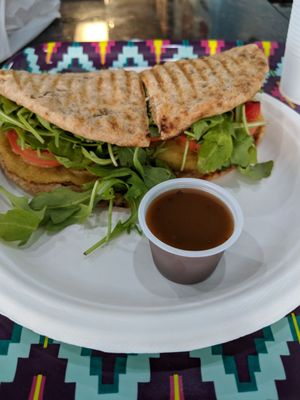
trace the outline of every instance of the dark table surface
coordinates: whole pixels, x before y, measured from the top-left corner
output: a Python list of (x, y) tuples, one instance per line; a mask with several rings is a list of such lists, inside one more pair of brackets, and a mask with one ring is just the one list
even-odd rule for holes
[(61, 0), (61, 19), (56, 20), (40, 35), (31, 43), (35, 44), (50, 41), (89, 41), (143, 39), (164, 38), (173, 39), (215, 39), (252, 41), (257, 40), (270, 40), (285, 41), (292, 2), (292, 0), (182, 0)]

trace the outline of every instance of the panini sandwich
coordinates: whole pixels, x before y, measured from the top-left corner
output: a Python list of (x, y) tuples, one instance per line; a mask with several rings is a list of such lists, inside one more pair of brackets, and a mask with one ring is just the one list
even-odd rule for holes
[(238, 47), (210, 57), (172, 62), (156, 66), (139, 74), (133, 71), (115, 70), (100, 71), (95, 73), (33, 74), (23, 71), (0, 71), (0, 162), (5, 173), (22, 188), (32, 193), (38, 193), (62, 186), (68, 186), (78, 189), (85, 183), (94, 181), (112, 169), (130, 167), (141, 176), (143, 169), (149, 177), (149, 170), (155, 176), (147, 186), (173, 176), (194, 176), (210, 178), (236, 167), (243, 173), (256, 178), (261, 178), (269, 175), (272, 167), (272, 162), (257, 164), (256, 145), (262, 135), (264, 125), (259, 103), (252, 99), (261, 87), (268, 69), (267, 61), (262, 51), (255, 44)]

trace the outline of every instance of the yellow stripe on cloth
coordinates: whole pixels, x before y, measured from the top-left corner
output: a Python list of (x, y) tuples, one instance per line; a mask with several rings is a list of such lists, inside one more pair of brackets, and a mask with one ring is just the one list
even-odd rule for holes
[(296, 315), (293, 313), (291, 313), (293, 322), (295, 329), (296, 334), (299, 344), (300, 342), (300, 331), (297, 320)]
[(37, 376), (35, 388), (33, 398), (33, 400), (39, 400), (40, 393), (41, 389), (41, 387), (43, 376), (42, 374), (38, 374)]
[(174, 390), (174, 400), (181, 400), (180, 397), (180, 393), (179, 380), (179, 376), (178, 374), (174, 374), (173, 376)]
[(50, 64), (53, 52), (56, 45), (56, 42), (49, 42), (47, 45), (46, 64)]
[(43, 348), (47, 348), (48, 346), (48, 338), (49, 337), (45, 336), (43, 346)]

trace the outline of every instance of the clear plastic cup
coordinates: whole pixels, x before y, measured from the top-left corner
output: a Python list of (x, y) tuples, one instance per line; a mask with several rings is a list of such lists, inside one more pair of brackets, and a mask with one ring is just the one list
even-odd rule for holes
[[(163, 276), (172, 281), (183, 284), (190, 284), (202, 281), (209, 277), (215, 269), (225, 250), (229, 249), (237, 240), (242, 232), (243, 224), (243, 213), (236, 199), (226, 190), (220, 186), (205, 180), (190, 178), (182, 178), (169, 180), (155, 186), (148, 191), (142, 200), (139, 207), (138, 214), (139, 224), (144, 234), (148, 238), (154, 263)], [(173, 247), (163, 242), (154, 235), (149, 228), (146, 222), (146, 217), (148, 208), (153, 201), (159, 196), (175, 189), (195, 189), (207, 192), (216, 197), (227, 206), (232, 215), (234, 228), (231, 236), (224, 242), (216, 247), (205, 250), (194, 251), (181, 249)]]

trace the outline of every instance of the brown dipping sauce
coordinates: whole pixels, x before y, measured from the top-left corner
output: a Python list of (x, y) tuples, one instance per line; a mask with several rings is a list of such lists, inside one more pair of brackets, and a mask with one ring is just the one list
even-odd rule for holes
[(182, 188), (169, 191), (164, 193), (155, 199), (149, 206), (146, 213), (146, 222), (150, 230), (158, 239), (167, 244), (178, 249), (199, 251), (200, 250), (206, 250), (217, 246), (223, 243), (232, 235), (234, 227), (234, 223), (232, 214), (228, 207), (223, 202), (213, 195), (204, 191), (195, 189), (188, 189)]

